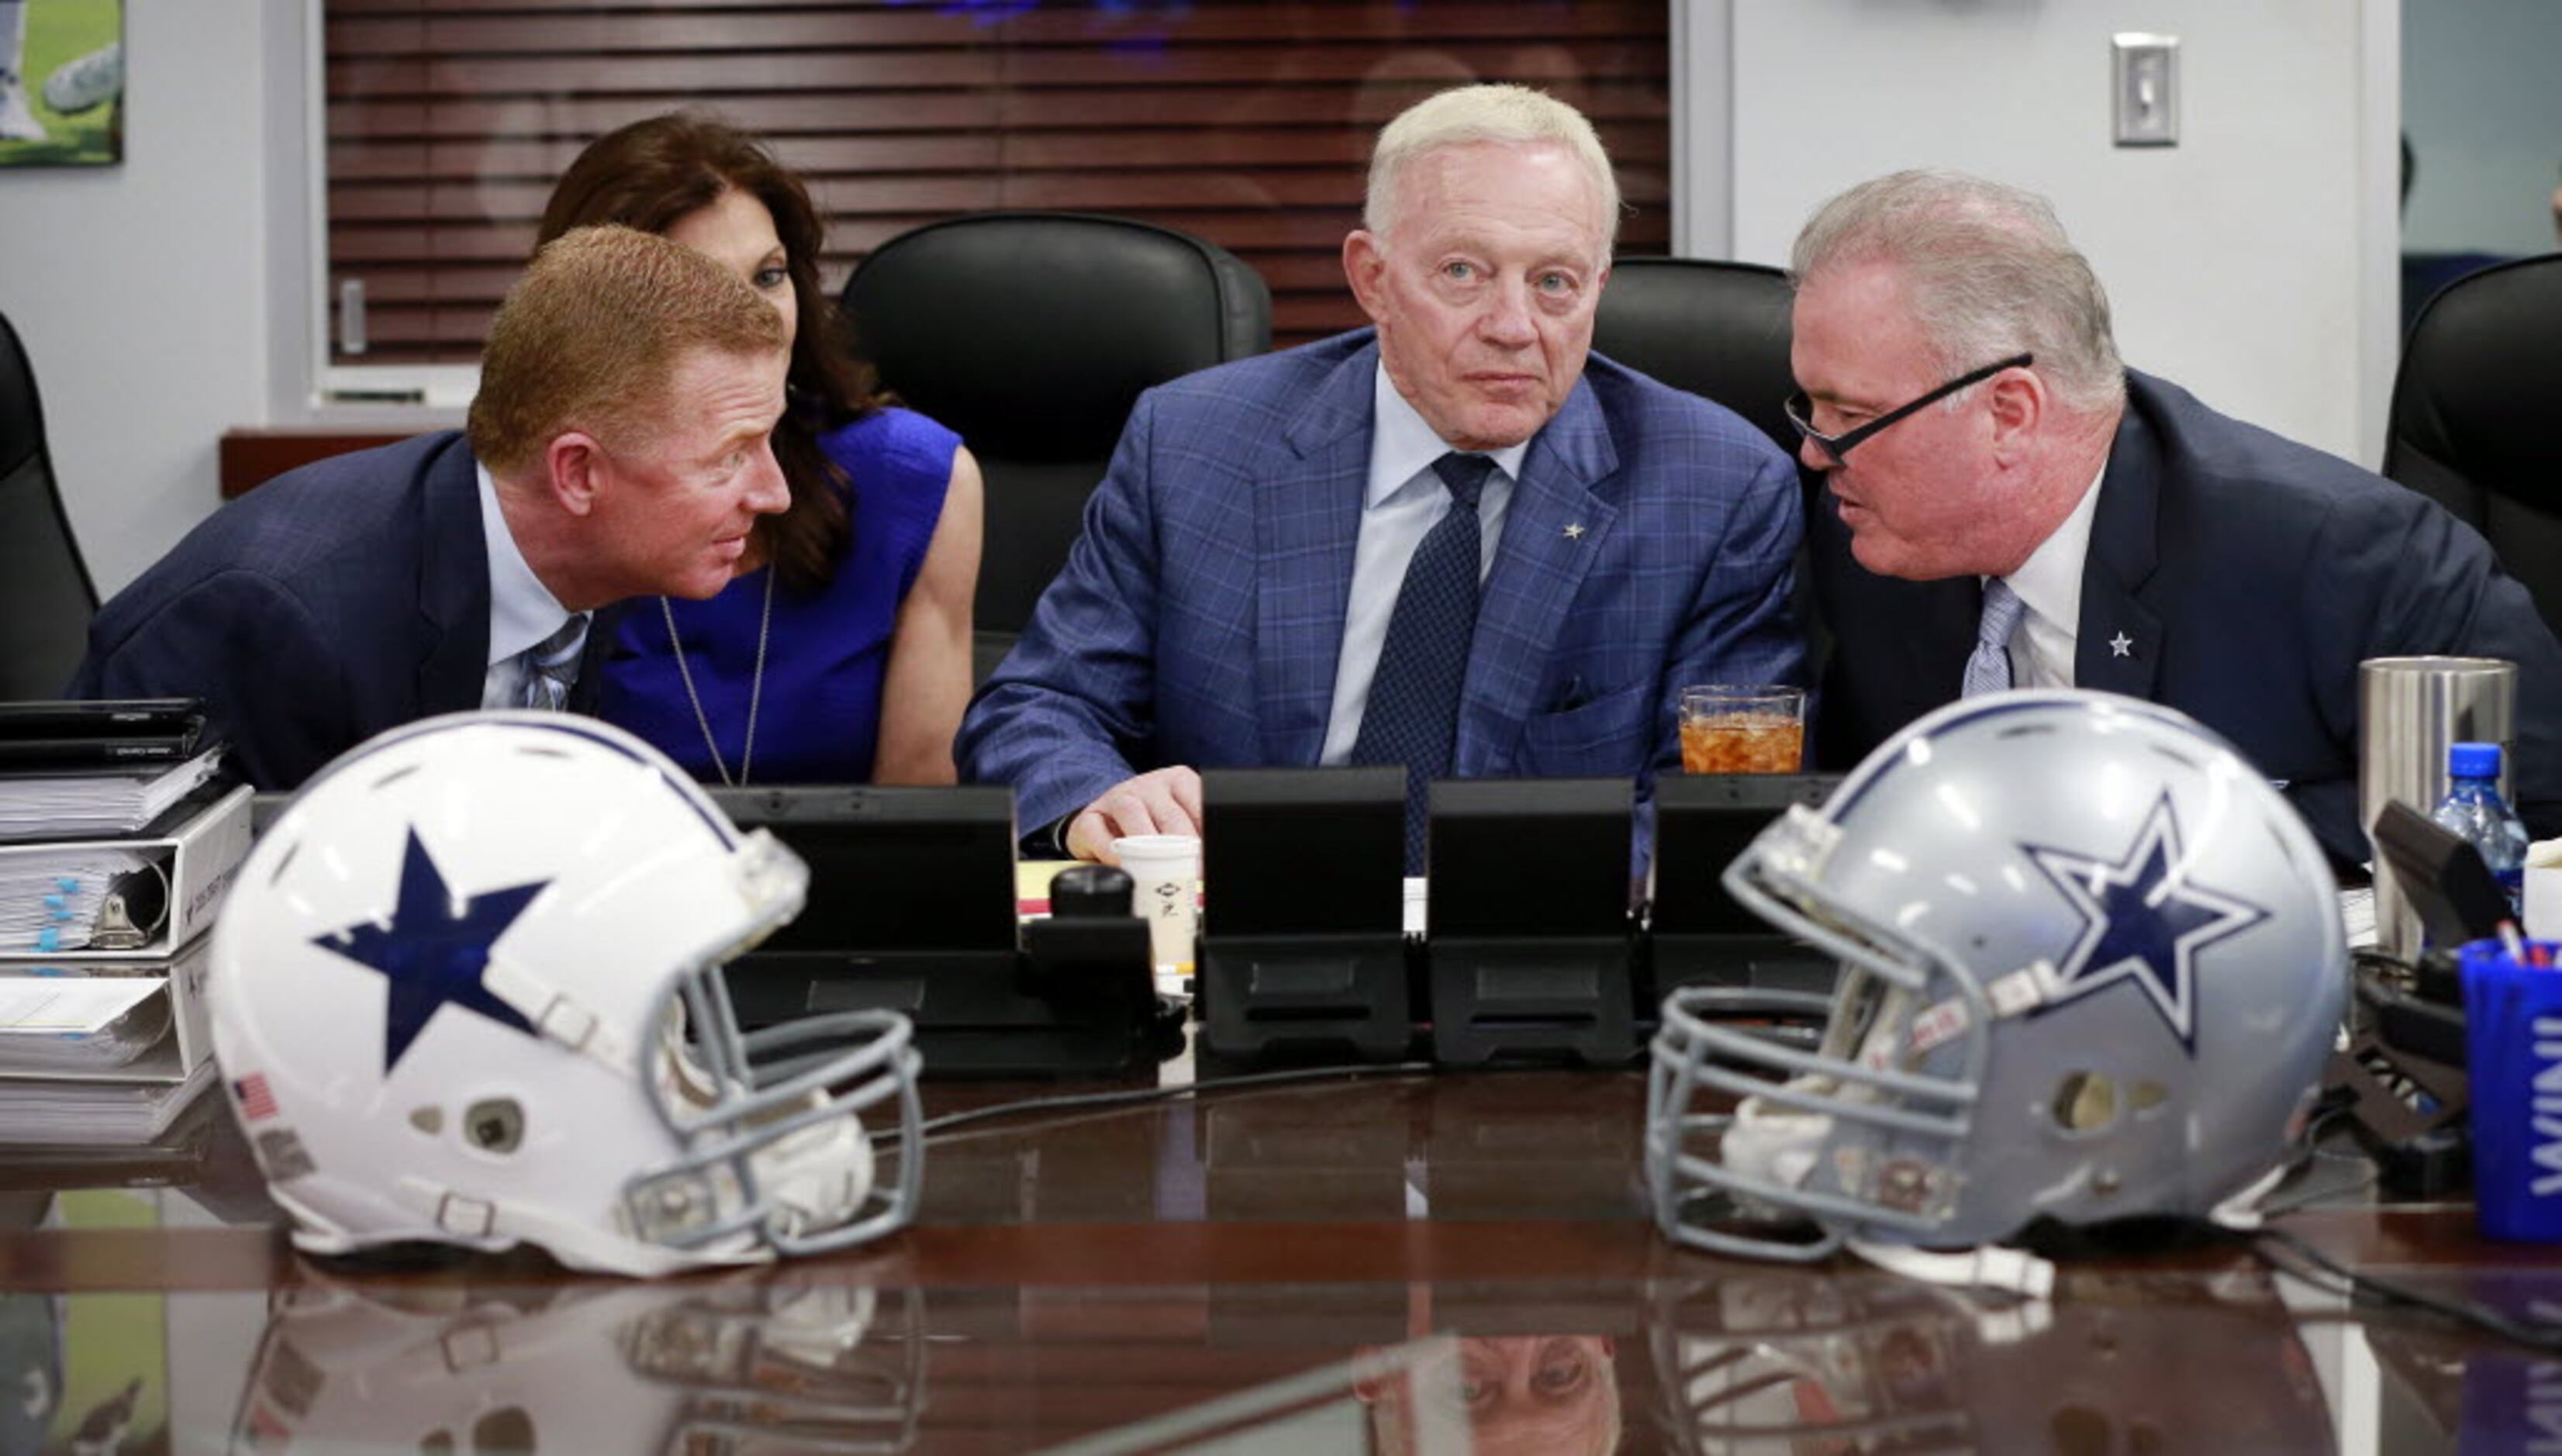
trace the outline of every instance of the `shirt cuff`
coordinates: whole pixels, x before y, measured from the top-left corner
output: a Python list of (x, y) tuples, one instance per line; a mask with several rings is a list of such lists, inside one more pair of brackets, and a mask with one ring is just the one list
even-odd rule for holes
[(1065, 844), (1066, 832), (1080, 810), (1070, 813), (1022, 836), (1017, 843), (1020, 858), (1038, 860), (1074, 859)]

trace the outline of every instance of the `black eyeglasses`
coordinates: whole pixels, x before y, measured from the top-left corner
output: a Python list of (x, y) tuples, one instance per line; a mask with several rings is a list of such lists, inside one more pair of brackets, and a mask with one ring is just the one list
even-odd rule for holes
[(1805, 439), (1812, 442), (1838, 466), (1852, 448), (1932, 403), (2014, 367), (2025, 367), (2033, 363), (2033, 354), (2022, 353), (1978, 369), (1943, 384), (1902, 406), (1840, 435), (1826, 435), (1815, 430), (1810, 423), (1812, 401), (1802, 389), (1788, 397), (1783, 407), (1790, 424)]

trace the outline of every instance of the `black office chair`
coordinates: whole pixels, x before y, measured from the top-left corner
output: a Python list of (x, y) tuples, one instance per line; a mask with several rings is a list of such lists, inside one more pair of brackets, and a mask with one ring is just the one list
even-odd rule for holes
[(30, 362), (13, 326), (0, 314), (0, 701), (59, 697), (84, 656), (88, 628), (99, 602), (62, 503), (49, 455), (40, 399)]
[[(1616, 259), (1596, 309), (1593, 349), (1658, 380), (1724, 405), (1766, 435), (1788, 456), (1797, 459), (1801, 441), (1786, 417), (1782, 403), (1795, 388), (1791, 363), (1793, 291), (1782, 269), (1742, 262), (1641, 257)], [(1807, 633), (1809, 681), (1819, 681), (1831, 639), (1813, 588), (1811, 554), (1803, 545), (1796, 556), (1792, 611)], [(1821, 475), (1799, 464), (1801, 498), (1807, 513), (1826, 508)]]
[(975, 605), (977, 677), (983, 680), (1014, 642), (1079, 531), (1083, 509), (1141, 391), (1190, 372), (1270, 348), (1270, 289), (1252, 268), (1220, 248), (1180, 232), (1119, 218), (1067, 213), (1002, 212), (972, 215), (926, 226), (884, 242), (855, 269), (841, 295), (857, 349), (905, 404), (959, 432), (980, 461), (986, 484), (984, 548)]
[(2546, 622), (2562, 633), (2562, 482), (2553, 465), (2550, 437), (2562, 400), (2562, 253), (2501, 264), (2450, 282), (2422, 309), (2406, 340), (2391, 402), (2384, 474), (2441, 502), (2485, 535), (2505, 569), (2527, 586)]
[(1792, 291), (1782, 271), (1757, 264), (1669, 258), (1619, 258), (1596, 307), (1593, 348), (1610, 359), (1728, 407), (1765, 433), (1792, 457), (1800, 443), (1781, 406), (1794, 387), (1790, 364)]

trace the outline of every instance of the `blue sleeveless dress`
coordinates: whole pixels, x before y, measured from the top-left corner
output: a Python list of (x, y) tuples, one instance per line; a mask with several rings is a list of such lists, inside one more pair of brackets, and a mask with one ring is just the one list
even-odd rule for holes
[[(879, 734), (885, 668), (901, 604), (917, 578), (942, 510), (960, 437), (912, 411), (883, 409), (822, 437), (821, 446), (854, 483), (851, 549), (824, 591), (805, 600), (778, 586), (774, 594), (752, 767), (756, 784), (864, 783), (871, 777)], [(700, 781), (721, 781), (682, 681), (658, 597), (627, 601), (604, 671), (597, 714), (651, 742)], [(733, 779), (740, 774), (770, 566), (739, 578), (709, 601), (668, 600), (705, 720)]]

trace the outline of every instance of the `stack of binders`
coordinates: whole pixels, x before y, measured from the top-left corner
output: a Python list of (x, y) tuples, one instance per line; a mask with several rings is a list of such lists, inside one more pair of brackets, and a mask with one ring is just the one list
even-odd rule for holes
[(192, 698), (80, 702), (0, 702), (0, 839), (128, 834), (140, 831), (186, 795), (214, 779), (221, 765), (221, 748), (208, 733), (201, 704)]
[(226, 777), (199, 704), (190, 699), (0, 704), (0, 1144), (20, 1149), (144, 1144), (159, 1137), (214, 1076), (201, 997), (206, 932), (225, 887), (249, 848), (251, 792)]

